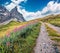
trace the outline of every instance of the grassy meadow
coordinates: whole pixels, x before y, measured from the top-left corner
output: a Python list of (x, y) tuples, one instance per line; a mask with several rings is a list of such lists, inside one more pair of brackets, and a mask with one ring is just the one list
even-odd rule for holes
[[(8, 30), (8, 31), (6, 34), (4, 33), (4, 37), (2, 38), (0, 38), (0, 53), (32, 53), (33, 51), (33, 47), (35, 46), (36, 42), (36, 40), (40, 31), (40, 23), (35, 21), (27, 22), (21, 23), (12, 21), (12, 22), (9, 23), (9, 24), (2, 26), (0, 26), (1, 30), (0, 28), (1, 37), (3, 34), (3, 30), (5, 32), (6, 31)], [(9, 30), (10, 29), (10, 32)], [(1, 42), (1, 40), (2, 40), (2, 41)]]
[(57, 16), (57, 18), (49, 20), (48, 19), (48, 23), (50, 23), (56, 26), (60, 27), (60, 17), (58, 18)]
[(0, 25), (0, 37), (4, 37), (5, 35), (6, 34), (10, 32), (15, 28), (20, 26), (26, 24), (26, 22), (22, 23), (24, 22), (21, 23), (16, 21), (12, 21), (6, 25)]
[(45, 17), (42, 19), (40, 19), (44, 22), (47, 22), (56, 26), (60, 27), (60, 15), (51, 15), (46, 17)]
[(49, 36), (53, 38), (56, 37), (60, 38), (60, 34), (59, 34), (54, 30), (48, 26), (46, 24), (47, 31), (49, 34)]

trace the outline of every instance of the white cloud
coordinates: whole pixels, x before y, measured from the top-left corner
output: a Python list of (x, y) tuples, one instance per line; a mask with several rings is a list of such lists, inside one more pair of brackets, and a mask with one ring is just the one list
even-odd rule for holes
[(25, 0), (11, 0), (13, 3), (18, 4), (22, 2), (23, 1)]
[(42, 10), (42, 11), (33, 12), (29, 12), (24, 9), (21, 9), (21, 7), (23, 7), (18, 5), (23, 1), (26, 2), (28, 0), (10, 0), (13, 2), (11, 3), (10, 4), (5, 6), (8, 10), (10, 10), (14, 8), (16, 5), (18, 10), (18, 11), (23, 14), (24, 18), (27, 20), (35, 19), (41, 17), (43, 17), (50, 14), (59, 14), (60, 12), (60, 3), (52, 1), (51, 1), (46, 5), (48, 6), (45, 6)]
[(41, 17), (41, 12), (40, 11), (34, 12), (29, 12), (24, 9), (20, 9), (20, 6), (18, 6), (18, 10), (21, 14), (22, 13), (26, 20), (30, 20), (35, 19)]
[(10, 3), (10, 5), (4, 6), (10, 11), (14, 8), (15, 8), (16, 5), (14, 3)]
[(53, 14), (57, 12), (60, 12), (60, 3), (52, 1), (50, 1), (44, 9), (43, 7), (42, 13), (46, 13), (46, 12), (50, 11), (50, 13), (54, 13)]
[(9, 10), (10, 11), (17, 6), (23, 1), (26, 2), (28, 0), (10, 0), (13, 1), (9, 4), (4, 6)]

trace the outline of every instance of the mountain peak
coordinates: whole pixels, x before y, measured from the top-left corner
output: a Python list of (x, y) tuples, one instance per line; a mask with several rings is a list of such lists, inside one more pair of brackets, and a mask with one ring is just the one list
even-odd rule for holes
[(11, 17), (18, 19), (16, 20), (23, 22), (21, 21), (25, 21), (25, 19), (24, 19), (22, 14), (18, 12), (17, 7), (15, 7), (15, 8), (11, 10), (10, 15), (11, 13)]
[(17, 19), (17, 21), (24, 22), (22, 21), (26, 21), (25, 20), (22, 14), (17, 11), (17, 7), (16, 7), (9, 12), (4, 6), (0, 6), (0, 23), (2, 23), (9, 20), (13, 19)]
[(12, 11), (17, 11), (17, 6), (11, 10)]

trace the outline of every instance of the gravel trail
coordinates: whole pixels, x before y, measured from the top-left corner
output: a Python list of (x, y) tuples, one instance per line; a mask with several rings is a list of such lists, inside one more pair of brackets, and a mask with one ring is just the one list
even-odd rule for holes
[(37, 38), (36, 45), (34, 49), (34, 53), (55, 53), (54, 49), (52, 45), (52, 41), (50, 39), (46, 30), (45, 25), (43, 22), (40, 29), (39, 37)]

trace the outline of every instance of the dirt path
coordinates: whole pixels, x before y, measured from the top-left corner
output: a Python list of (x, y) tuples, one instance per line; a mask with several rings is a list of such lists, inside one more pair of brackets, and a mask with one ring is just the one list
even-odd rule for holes
[(48, 36), (48, 32), (47, 34), (45, 26), (46, 25), (42, 24), (41, 27), (39, 36), (36, 43), (36, 47), (34, 49), (34, 53), (55, 53), (52, 45), (52, 42)]
[(49, 27), (53, 29), (58, 33), (60, 33), (60, 27), (57, 27), (51, 24), (47, 23), (46, 23)]

